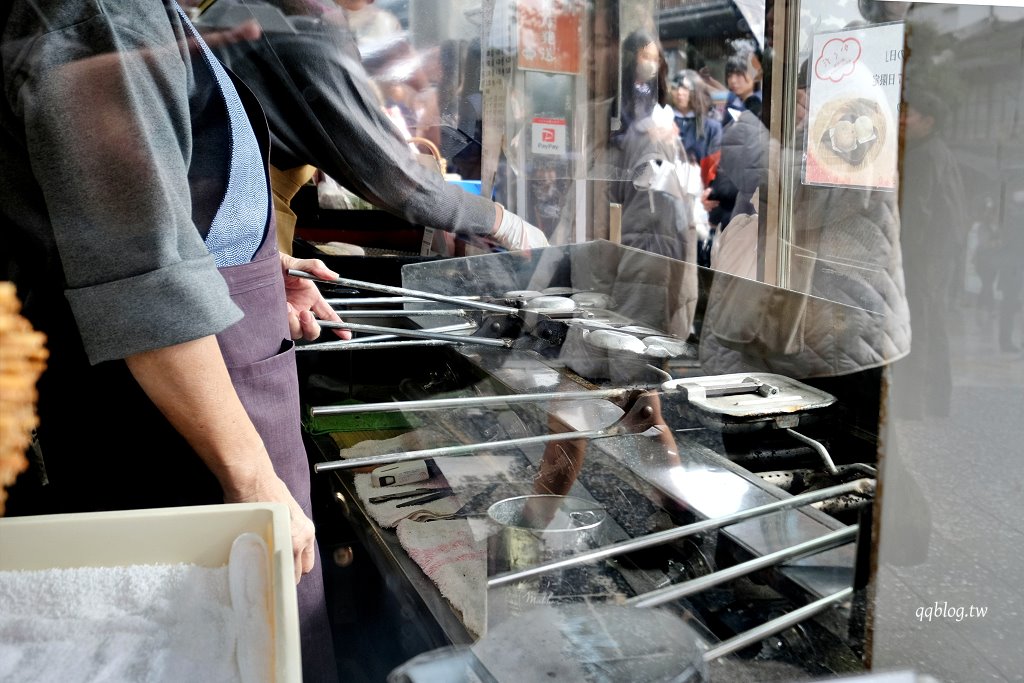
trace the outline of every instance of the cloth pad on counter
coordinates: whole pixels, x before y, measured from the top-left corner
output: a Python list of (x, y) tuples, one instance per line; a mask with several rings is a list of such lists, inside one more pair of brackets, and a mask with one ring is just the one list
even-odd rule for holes
[(442, 594), (462, 615), (463, 623), (472, 634), (478, 636), (484, 632), (486, 603), (486, 539), (477, 540), (466, 519), (419, 522), (404, 520), (398, 523), (397, 536), (402, 546), (430, 579), (435, 583)]

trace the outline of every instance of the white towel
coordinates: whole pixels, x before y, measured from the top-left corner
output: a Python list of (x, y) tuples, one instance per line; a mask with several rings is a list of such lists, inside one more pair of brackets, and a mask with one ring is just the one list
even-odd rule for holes
[(236, 654), (240, 630), (232, 609), (228, 579), (229, 567), (209, 568), (180, 564), (0, 572), (0, 680), (45, 683), (112, 682), (151, 683), (189, 681), (250, 683), (240, 675)]

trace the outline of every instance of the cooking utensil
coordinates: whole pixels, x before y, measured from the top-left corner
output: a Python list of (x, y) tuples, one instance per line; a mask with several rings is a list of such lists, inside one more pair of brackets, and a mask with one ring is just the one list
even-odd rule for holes
[(408, 491), (399, 492), (381, 496), (372, 497), (368, 499), (370, 504), (379, 504), (396, 500), (419, 496), (441, 491), (446, 491), (451, 492), (451, 488), (442, 488), (442, 489), (427, 487), (422, 487)]
[(358, 332), (367, 332), (372, 333), (441, 341), (457, 344), (475, 344), (503, 348), (512, 348), (515, 340), (506, 338), (499, 339), (464, 335), (457, 335), (435, 332), (429, 332), (417, 329), (404, 329), (354, 323), (316, 320), (322, 328), (333, 329), (345, 329)]
[(618, 388), (614, 389), (568, 392), (556, 392), (529, 394), (516, 394), (430, 399), (312, 407), (311, 412), (312, 416), (333, 415), (371, 412), (416, 411), (472, 407), (500, 406), (551, 401), (565, 401), (581, 399), (615, 399), (623, 402), (636, 388)]
[(431, 493), (416, 499), (401, 503), (395, 506), (397, 508), (411, 507), (421, 505), (455, 495), (451, 489), (439, 489)]
[(732, 580), (781, 563), (793, 559), (828, 550), (853, 541), (859, 529), (858, 525), (851, 525), (797, 545), (767, 554), (739, 564), (691, 580), (639, 595), (625, 601), (626, 605), (643, 608), (657, 606), (683, 598)]
[(630, 539), (570, 557), (547, 562), (521, 570), (490, 576), (487, 587), (494, 587), (516, 582), (551, 571), (556, 571), (592, 563), (717, 529), (749, 519), (763, 516), (782, 510), (791, 509), (850, 493), (866, 494), (874, 491), (874, 480), (860, 479), (856, 481), (798, 495), (720, 517), (706, 520)]
[[(333, 307), (379, 305), (396, 305), (408, 303), (425, 303), (429, 301), (420, 297), (404, 296), (396, 296), (392, 297), (366, 297), (344, 298), (325, 298), (327, 304)], [(479, 296), (469, 295), (471, 296), (458, 296), (453, 298), (460, 300), (480, 300)]]
[[(397, 336), (393, 334), (384, 334), (349, 340), (340, 340), (295, 346), (297, 351), (320, 351), (349, 350), (353, 348), (387, 348), (387, 346), (372, 346), (379, 342), (396, 340)], [(462, 322), (455, 324), (423, 329), (419, 331), (443, 333), (474, 330), (478, 327), (473, 322)], [(442, 340), (421, 340), (417, 341), (403, 340), (399, 342), (408, 345), (426, 345), (451, 344)]]
[(444, 295), (369, 282), (348, 279), (340, 277), (334, 280), (319, 278), (303, 271), (289, 269), (288, 274), (292, 276), (332, 285), (339, 285), (397, 296), (408, 296), (427, 300), (453, 304), (458, 307), (470, 307), (493, 312), (516, 315), (520, 309), (477, 300), (469, 300), (453, 296)]
[(635, 396), (629, 401), (626, 414), (610, 426), (599, 430), (576, 431), (506, 440), (429, 449), (425, 450), (380, 455), (318, 463), (313, 467), (316, 473), (341, 469), (349, 469), (428, 458), (472, 455), (482, 451), (494, 451), (515, 448), (519, 448), (558, 441), (581, 440), (591, 440), (644, 432), (653, 425), (654, 411), (651, 402), (655, 395), (651, 392), (635, 392)]
[(783, 429), (796, 427), (804, 416), (813, 411), (832, 405), (836, 399), (829, 394), (784, 376), (765, 373), (739, 373), (674, 380), (661, 385), (667, 397), (677, 399), (676, 406), (690, 413), (705, 426), (725, 432), (751, 431), (767, 427)]
[(479, 314), (479, 312), (465, 309), (363, 309), (351, 310), (342, 311), (345, 319), (359, 318), (417, 317), (424, 316), (448, 316), (468, 318)]

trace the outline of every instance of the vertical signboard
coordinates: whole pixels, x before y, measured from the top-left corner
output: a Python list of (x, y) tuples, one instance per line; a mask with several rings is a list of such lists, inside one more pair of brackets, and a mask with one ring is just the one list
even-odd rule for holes
[(576, 74), (579, 70), (579, 36), (581, 11), (577, 0), (517, 0), (518, 51), (518, 68), (526, 70), (544, 71), (553, 73)]
[(901, 22), (815, 35), (807, 67), (809, 87), (806, 154), (803, 180), (805, 184), (856, 187), (889, 190), (896, 189), (899, 127), (899, 112), (903, 74), (904, 26)]

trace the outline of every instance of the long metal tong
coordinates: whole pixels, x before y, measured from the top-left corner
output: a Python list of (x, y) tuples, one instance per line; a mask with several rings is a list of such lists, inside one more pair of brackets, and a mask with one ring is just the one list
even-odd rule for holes
[(714, 530), (740, 522), (783, 510), (791, 509), (850, 493), (868, 495), (874, 493), (875, 483), (873, 479), (859, 479), (851, 482), (801, 494), (719, 517), (703, 520), (686, 525), (629, 539), (564, 558), (548, 561), (522, 570), (498, 574), (489, 578), (486, 586), (490, 588), (518, 582), (538, 575), (593, 563), (639, 550), (664, 544), (687, 537)]
[(560, 441), (591, 440), (616, 436), (641, 433), (653, 426), (656, 415), (650, 401), (657, 393), (636, 391), (627, 404), (626, 414), (610, 426), (599, 430), (576, 431), (497, 441), (436, 448), (317, 463), (314, 467), (316, 473), (342, 469), (350, 469), (430, 458), (471, 455), (481, 452), (523, 447)]
[(407, 296), (422, 299), (452, 304), (459, 308), (473, 308), (493, 312), (515, 315), (521, 312), (517, 308), (481, 301), (386, 285), (338, 277), (336, 280), (322, 279), (300, 270), (288, 270), (289, 275), (322, 283), (378, 292), (395, 296)]

